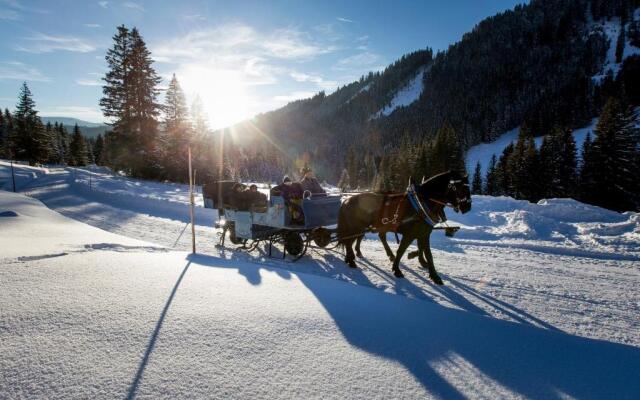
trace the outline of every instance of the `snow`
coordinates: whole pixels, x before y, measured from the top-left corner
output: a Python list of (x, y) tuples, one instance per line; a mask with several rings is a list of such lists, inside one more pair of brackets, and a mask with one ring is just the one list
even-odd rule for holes
[(371, 82), (369, 82), (362, 87), (353, 95), (344, 103), (347, 104), (348, 104), (360, 94), (369, 90), (371, 86)]
[(421, 67), (413, 78), (404, 86), (398, 90), (389, 104), (372, 117), (374, 118), (378, 118), (382, 116), (387, 116), (400, 107), (405, 107), (418, 100), (423, 90), (424, 75), (427, 70), (426, 67)]
[[(473, 210), (464, 216), (448, 212), (451, 224), (463, 224), (453, 240), (438, 232), (431, 237), (435, 262), (446, 286), (435, 287), (415, 260), (403, 260), (404, 281), (395, 279), (379, 242), (370, 234), (362, 243), (363, 258), (355, 271), (345, 266), (340, 252), (316, 249), (296, 263), (266, 256), (263, 248), (253, 254), (216, 247), (215, 213), (198, 206), (196, 224), (198, 255), (189, 255), (188, 214), (182, 195), (173, 193), (177, 185), (138, 181), (92, 171), (92, 190), (85, 184), (86, 169), (16, 166), (21, 195), (0, 191), (0, 381), (0, 391), (5, 397), (90, 398), (134, 397), (149, 398), (321, 398), (638, 398), (640, 394), (640, 292), (640, 214), (617, 213), (565, 199), (550, 199), (533, 204), (504, 197), (473, 196)], [(7, 163), (0, 163), (0, 177), (7, 176)]]
[[(617, 63), (615, 57), (618, 38), (620, 34), (621, 26), (621, 21), (619, 17), (615, 17), (610, 19), (596, 22), (591, 22), (590, 27), (590, 32), (603, 32), (609, 43), (605, 60), (602, 69), (599, 73), (592, 77), (593, 80), (599, 83), (604, 79), (610, 70), (615, 78), (620, 70), (625, 59), (630, 56), (640, 54), (640, 49), (632, 45), (627, 35), (621, 63)], [(640, 8), (637, 8), (632, 15), (634, 21), (640, 20)], [(625, 32), (628, 32), (630, 23), (625, 24)]]
[[(498, 160), (505, 147), (512, 143), (515, 145), (517, 141), (519, 133), (519, 127), (502, 134), (494, 141), (490, 143), (481, 143), (468, 149), (466, 156), (466, 166), (469, 174), (473, 175), (477, 163), (480, 162), (481, 166), (481, 171), (483, 179), (486, 175), (492, 156), (495, 155)], [(573, 132), (574, 139), (576, 143), (577, 155), (580, 159), (584, 142), (586, 140), (587, 134), (591, 133), (592, 141), (594, 138), (594, 132), (599, 118), (594, 118), (589, 125), (575, 130)], [(539, 136), (533, 139), (538, 150), (544, 138), (543, 136)]]
[(463, 226), (456, 238), (461, 242), (498, 246), (518, 247), (561, 254), (572, 254), (587, 257), (640, 261), (640, 214), (632, 212), (620, 213), (585, 204), (572, 199), (554, 199), (542, 200), (536, 204), (507, 197), (473, 196), (473, 212), (466, 215), (454, 215), (450, 218)]

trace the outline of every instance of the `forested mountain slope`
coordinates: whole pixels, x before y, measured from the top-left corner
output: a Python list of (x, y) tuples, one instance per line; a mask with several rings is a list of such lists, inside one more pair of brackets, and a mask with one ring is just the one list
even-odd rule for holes
[(585, 125), (598, 114), (610, 94), (622, 94), (635, 104), (639, 103), (638, 84), (640, 58), (637, 51), (640, 46), (638, 0), (535, 0), (530, 3), (485, 19), (445, 51), (435, 54), (428, 48), (404, 56), (381, 72), (371, 73), (327, 96), (323, 91), (311, 98), (293, 102), (278, 110), (259, 115), (251, 122), (233, 126), (239, 137), (267, 137), (287, 153), (287, 157), (297, 162), (308, 161), (326, 178), (336, 180), (350, 148), (379, 167), (380, 158), (405, 140), (420, 142), (433, 136), (447, 122), (457, 134), (462, 151), (479, 142), (491, 141), (501, 134), (526, 122), (536, 136), (547, 134), (555, 127), (577, 127)]

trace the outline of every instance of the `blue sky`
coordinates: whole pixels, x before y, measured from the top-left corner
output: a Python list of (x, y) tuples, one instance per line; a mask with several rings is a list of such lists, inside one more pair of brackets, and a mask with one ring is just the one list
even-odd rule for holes
[(106, 71), (104, 56), (117, 25), (137, 26), (153, 54), (156, 69), (167, 83), (172, 73), (176, 73), (190, 102), (197, 96), (202, 99), (212, 127), (220, 127), (283, 105), (292, 100), (307, 97), (321, 90), (330, 92), (372, 70), (380, 70), (403, 54), (422, 48), (445, 49), (484, 18), (515, 6), (524, 0), (374, 1), (166, 1), (137, 0), (127, 1), (40, 1), (0, 0), (0, 107), (14, 108), (20, 84), (26, 80), (32, 89), (41, 115), (70, 116), (94, 122), (103, 121), (98, 102), (101, 95), (100, 79)]

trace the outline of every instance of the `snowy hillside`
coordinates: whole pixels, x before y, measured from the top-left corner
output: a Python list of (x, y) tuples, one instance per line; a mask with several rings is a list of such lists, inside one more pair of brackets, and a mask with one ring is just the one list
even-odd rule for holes
[[(593, 76), (594, 81), (601, 82), (610, 70), (615, 78), (622, 66), (622, 63), (627, 57), (640, 54), (640, 49), (632, 45), (628, 37), (626, 37), (624, 49), (622, 55), (622, 60), (620, 63), (616, 62), (616, 47), (622, 26), (620, 18), (616, 17), (608, 20), (591, 22), (590, 32), (603, 32), (609, 43), (604, 64), (601, 72)], [(632, 15), (634, 21), (640, 21), (640, 8), (637, 8)], [(630, 21), (625, 26), (625, 32), (629, 31)]]
[(387, 116), (400, 107), (405, 107), (418, 100), (423, 90), (424, 79), (424, 75), (427, 70), (425, 67), (421, 67), (414, 77), (404, 86), (397, 91), (389, 104), (372, 117), (374, 118), (378, 118), (382, 116)]
[[(466, 165), (468, 173), (471, 175), (473, 174), (477, 163), (480, 162), (483, 179), (486, 175), (493, 154), (499, 159), (502, 152), (510, 143), (516, 144), (519, 133), (519, 128), (516, 128), (501, 135), (494, 141), (490, 143), (481, 143), (468, 149), (466, 156)], [(594, 118), (590, 124), (584, 127), (574, 130), (573, 134), (576, 145), (578, 158), (581, 157), (582, 148), (588, 134), (590, 133), (593, 140), (594, 136), (594, 132), (599, 118)], [(543, 140), (543, 136), (539, 136), (534, 139), (537, 148), (539, 149)]]

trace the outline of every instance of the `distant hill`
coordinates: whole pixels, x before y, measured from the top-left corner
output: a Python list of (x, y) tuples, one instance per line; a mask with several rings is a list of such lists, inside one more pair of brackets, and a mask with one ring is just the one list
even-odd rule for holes
[(95, 123), (78, 119), (77, 118), (67, 117), (46, 116), (40, 118), (45, 124), (49, 122), (53, 124), (54, 122), (62, 123), (66, 128), (70, 133), (77, 123), (79, 127), (84, 136), (90, 138), (94, 138), (101, 134), (102, 136), (109, 128), (109, 126), (103, 123)]

